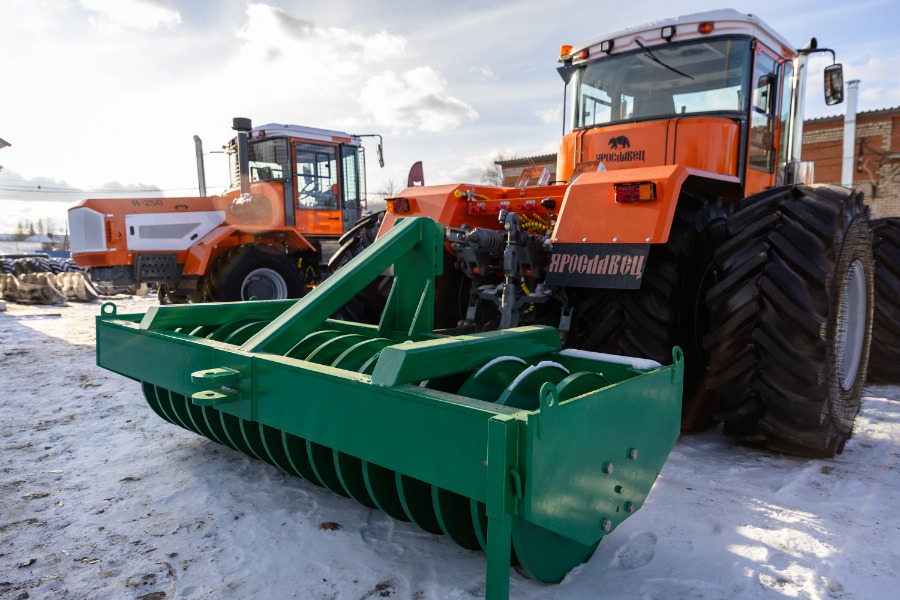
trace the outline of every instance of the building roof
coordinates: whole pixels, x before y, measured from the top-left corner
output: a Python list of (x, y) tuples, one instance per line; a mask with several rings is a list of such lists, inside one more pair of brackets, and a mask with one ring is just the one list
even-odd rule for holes
[[(900, 115), (900, 106), (880, 109), (876, 109), (867, 111), (859, 111), (857, 114), (857, 118), (864, 117), (874, 117)], [(844, 118), (844, 115), (833, 115), (828, 116), (806, 119), (804, 124), (828, 124), (834, 122), (843, 122)]]
[(494, 163), (502, 166), (529, 166), (538, 163), (556, 162), (557, 153), (552, 153), (550, 154), (540, 155), (528, 157), (519, 157), (510, 159), (494, 161), (496, 162)]

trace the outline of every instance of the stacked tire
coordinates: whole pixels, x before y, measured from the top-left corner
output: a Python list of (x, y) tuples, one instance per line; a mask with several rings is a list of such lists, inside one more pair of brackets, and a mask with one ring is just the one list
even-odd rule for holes
[(869, 374), (870, 380), (887, 383), (900, 383), (900, 218), (888, 218), (872, 221), (873, 251), (875, 262), (875, 306)]

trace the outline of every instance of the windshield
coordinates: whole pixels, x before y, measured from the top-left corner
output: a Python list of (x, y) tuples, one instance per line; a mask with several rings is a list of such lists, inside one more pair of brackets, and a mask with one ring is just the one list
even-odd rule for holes
[[(249, 155), (250, 181), (271, 181), (284, 179), (290, 175), (290, 162), (287, 139), (281, 138), (273, 138), (259, 141), (251, 140), (248, 147)], [(232, 188), (240, 188), (237, 156), (234, 145), (229, 150), (230, 169), (232, 176)]]
[(711, 40), (697, 40), (647, 48), (595, 61), (579, 69), (574, 80), (573, 128), (583, 128), (629, 120), (725, 111), (745, 111), (748, 97), (746, 92), (751, 59), (750, 38), (718, 38)]

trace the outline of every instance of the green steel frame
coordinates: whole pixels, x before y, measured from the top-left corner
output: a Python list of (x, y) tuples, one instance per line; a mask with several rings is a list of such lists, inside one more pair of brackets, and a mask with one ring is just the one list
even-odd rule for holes
[[(512, 557), (538, 579), (553, 583), (590, 556), (601, 538), (642, 506), (679, 433), (683, 364), (681, 350), (673, 349), (673, 365), (642, 370), (614, 358), (591, 353), (563, 351), (555, 328), (527, 327), (448, 337), (433, 332), (434, 278), (441, 270), (443, 228), (427, 218), (402, 220), (379, 241), (301, 300), (153, 307), (146, 314), (119, 315), (114, 305), (105, 304), (97, 321), (97, 365), (142, 382), (148, 402), (162, 417), (396, 516), (409, 518), (427, 530), (441, 531), (463, 546), (484, 548), (487, 555), (486, 595), (489, 600), (505, 600), (509, 593), (509, 568)], [(388, 268), (393, 268), (393, 286), (379, 326), (333, 321), (328, 316)]]

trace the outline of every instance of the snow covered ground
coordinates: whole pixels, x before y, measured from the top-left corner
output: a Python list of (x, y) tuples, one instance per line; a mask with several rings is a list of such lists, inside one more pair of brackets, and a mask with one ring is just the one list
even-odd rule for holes
[[(341, 497), (160, 420), (144, 402), (137, 384), (94, 366), (93, 322), (99, 303), (35, 308), (10, 303), (0, 322), (0, 598), (229, 599), (237, 598), (362, 599), (385, 598), (432, 600), (478, 598), (484, 595), (484, 557)], [(838, 459), (809, 461), (773, 455), (733, 444), (717, 430), (680, 439), (643, 509), (604, 539), (592, 559), (572, 572), (560, 585), (548, 586), (512, 572), (512, 599), (738, 600), (787, 598), (876, 600), (900, 598), (900, 482), (900, 386), (870, 386), (867, 391), (856, 434)], [(154, 298), (122, 298), (118, 312), (144, 312)]]

